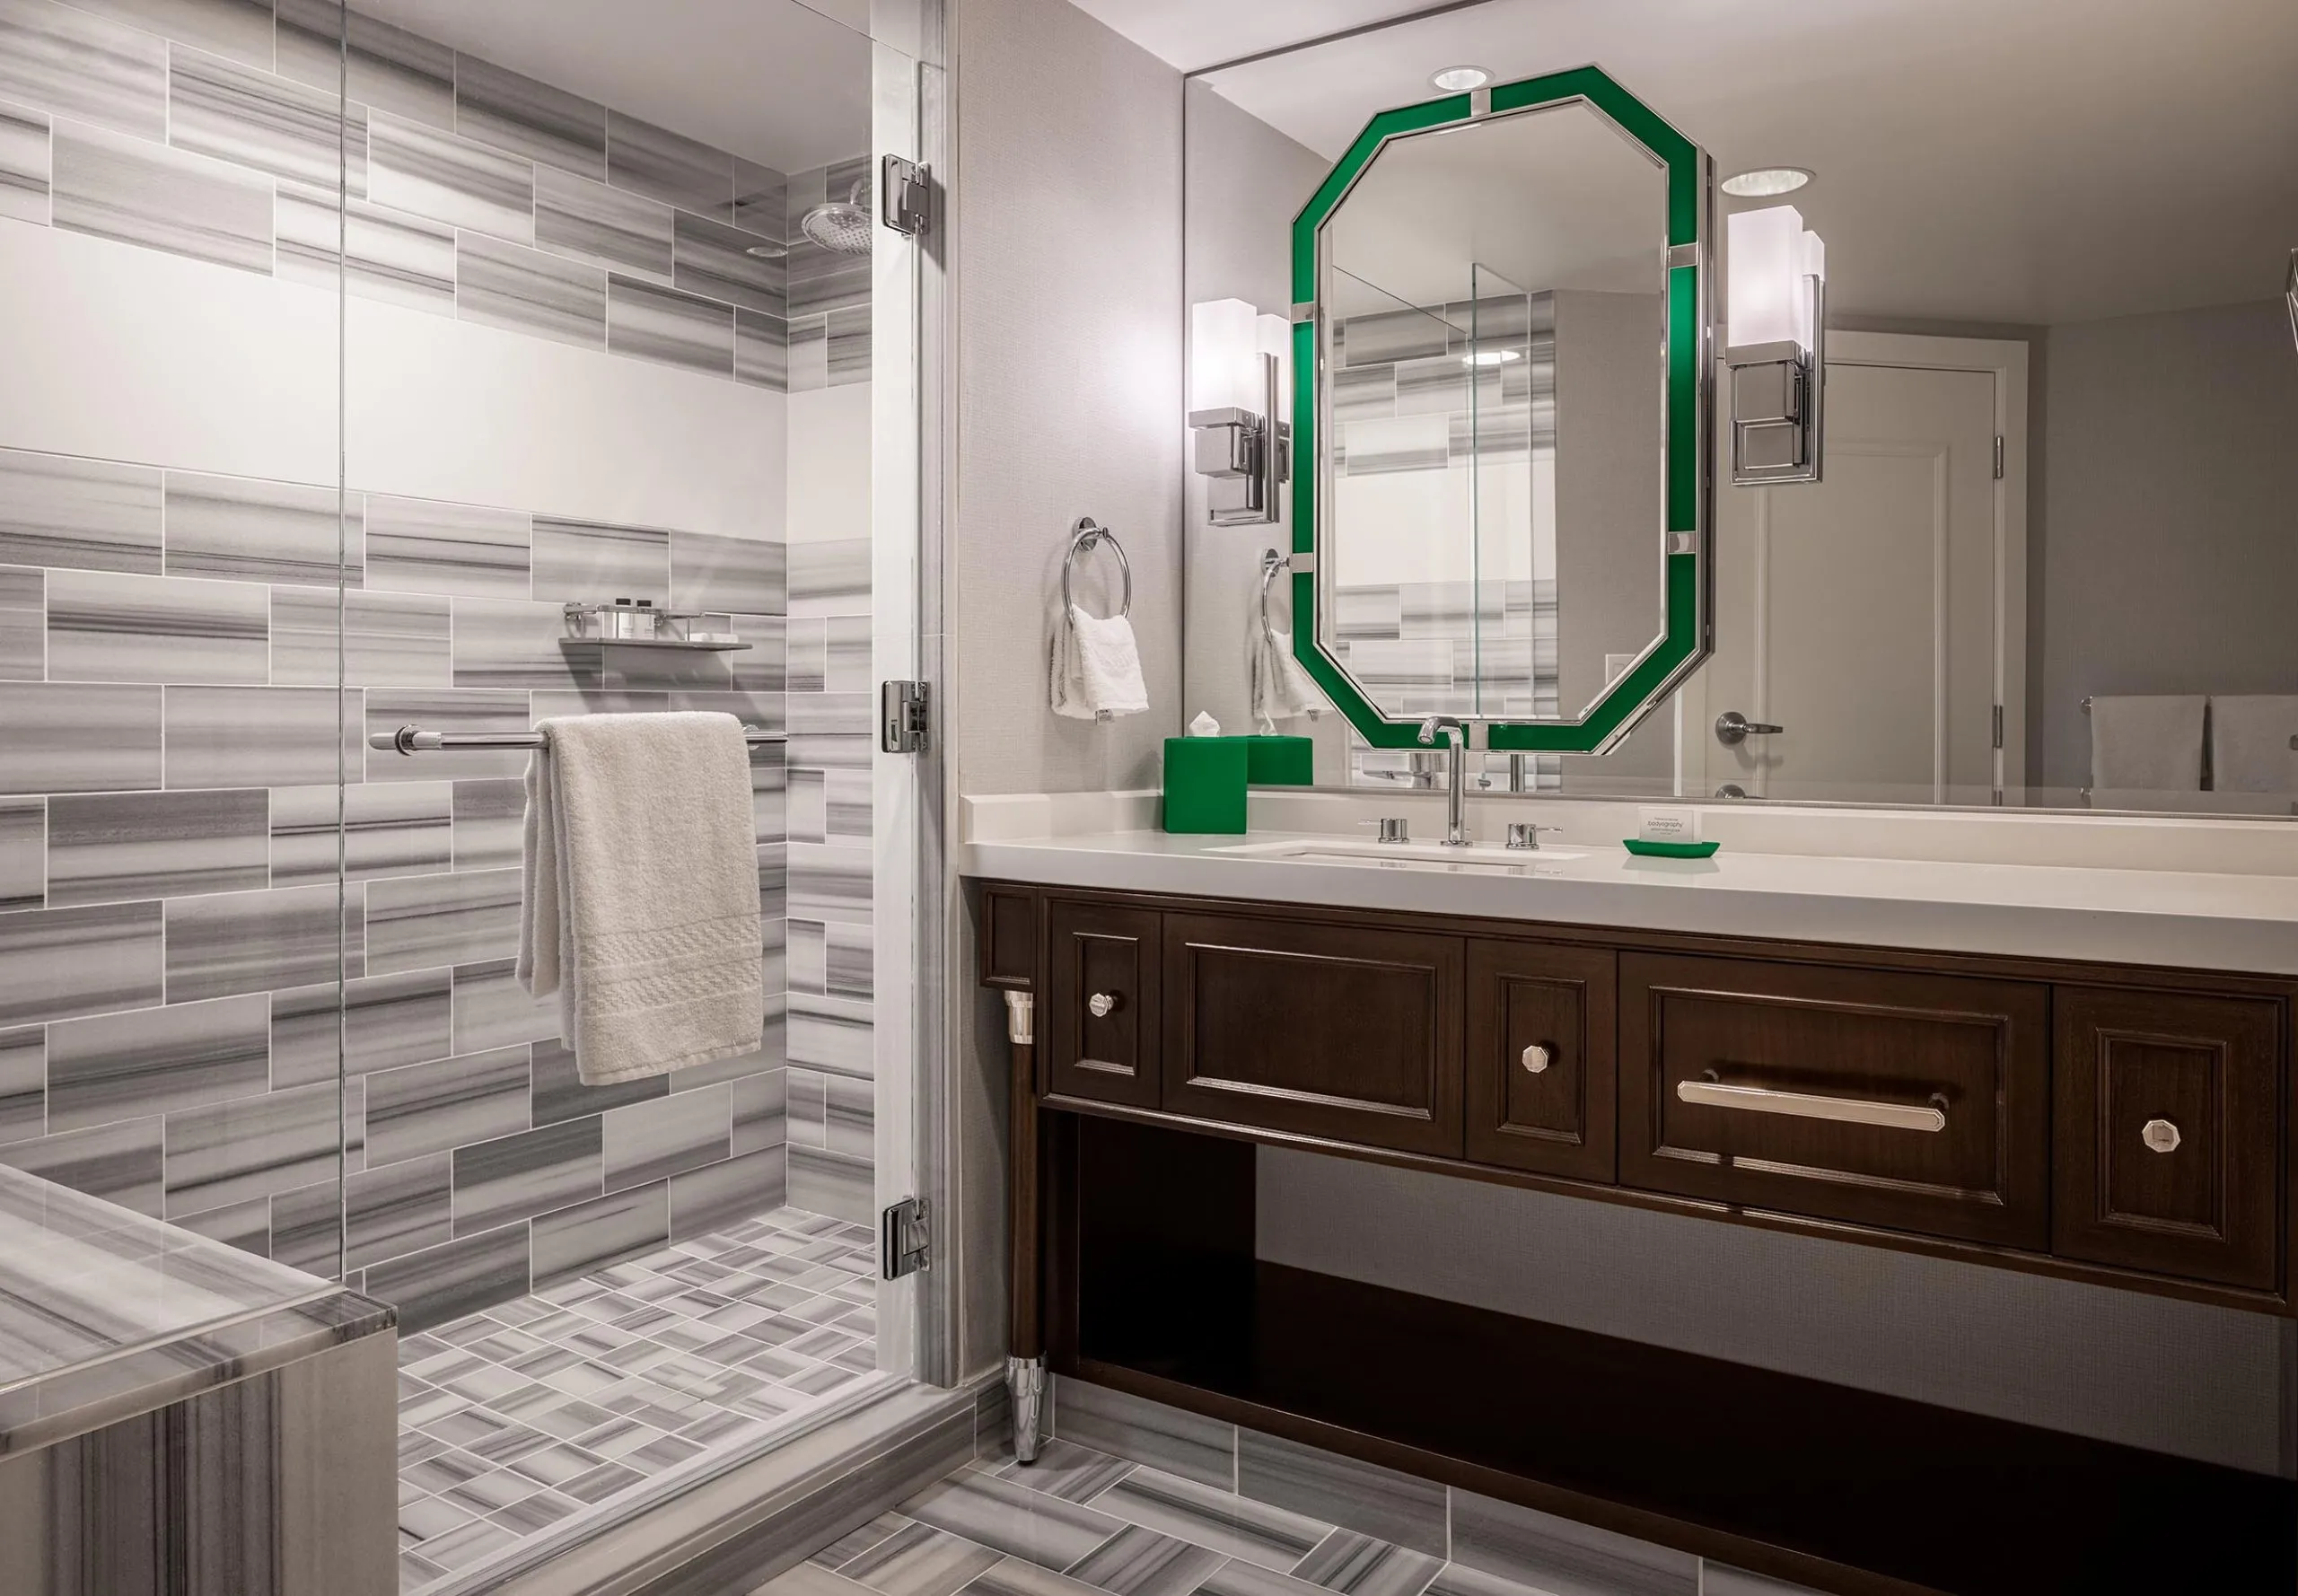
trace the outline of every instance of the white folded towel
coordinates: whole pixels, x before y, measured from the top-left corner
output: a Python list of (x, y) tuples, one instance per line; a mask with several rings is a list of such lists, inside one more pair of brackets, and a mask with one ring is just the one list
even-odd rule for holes
[(2292, 738), (2298, 733), (2298, 696), (2269, 695), (2213, 696), (2210, 706), (2213, 785), (2218, 792), (2298, 794), (2298, 750), (2292, 749)]
[(763, 1043), (762, 926), (750, 772), (743, 726), (727, 714), (655, 714), (575, 716), (539, 723), (544, 741), (526, 770), (518, 980), (532, 996), (560, 995), (561, 1034), (586, 1085), (628, 1080), (758, 1049)]
[(1074, 604), (1056, 627), (1051, 660), (1051, 701), (1055, 713), (1075, 719), (1101, 720), (1145, 712), (1149, 705), (1136, 640), (1126, 617), (1096, 618)]
[(1313, 681), (1294, 655), (1291, 633), (1281, 628), (1255, 627), (1250, 665), (1251, 709), (1260, 733), (1275, 733), (1276, 721), (1304, 716), (1313, 718), (1320, 715), (1325, 704)]
[(2099, 696), (2092, 698), (2092, 785), (2094, 790), (2110, 789), (2131, 793), (2174, 793), (2200, 791), (2204, 732), (2207, 698), (2200, 694), (2172, 696)]

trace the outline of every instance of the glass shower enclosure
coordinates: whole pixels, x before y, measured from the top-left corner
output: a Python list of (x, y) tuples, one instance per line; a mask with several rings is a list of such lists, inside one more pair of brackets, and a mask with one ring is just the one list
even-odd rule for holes
[[(881, 163), (919, 155), (920, 35), (837, 0), (501, 0), (0, 1), (0, 1162), (364, 1291), (401, 1315), (402, 1591), (464, 1590), (912, 1377), (925, 1339), (915, 1284), (878, 1279), (877, 1213), (917, 1190), (917, 926), (927, 921), (917, 761), (878, 750), (876, 682), (916, 673), (919, 595), (919, 244), (882, 223)], [(580, 1083), (552, 1000), (529, 998), (514, 978), (524, 732), (557, 715), (722, 709), (750, 726), (767, 998), (767, 1045), (756, 1055), (611, 1087)]]

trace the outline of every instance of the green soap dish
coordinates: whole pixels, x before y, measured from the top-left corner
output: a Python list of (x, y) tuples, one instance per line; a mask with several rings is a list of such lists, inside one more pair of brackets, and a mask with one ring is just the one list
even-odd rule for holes
[(1720, 849), (1720, 842), (1711, 841), (1683, 843), (1645, 840), (1640, 838), (1629, 838), (1623, 841), (1623, 845), (1630, 854), (1641, 856), (1681, 859), (1707, 859)]

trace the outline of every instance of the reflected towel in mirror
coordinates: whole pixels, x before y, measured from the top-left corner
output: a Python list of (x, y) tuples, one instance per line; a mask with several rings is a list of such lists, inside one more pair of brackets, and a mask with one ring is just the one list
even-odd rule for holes
[(1074, 604), (1056, 627), (1051, 657), (1051, 705), (1056, 713), (1074, 719), (1101, 720), (1145, 712), (1149, 706), (1135, 637), (1127, 617), (1096, 618)]
[(2190, 793), (2201, 790), (2202, 755), (2207, 698), (2202, 695), (2094, 697), (2092, 701), (2092, 788), (2143, 793)]
[(2210, 743), (2214, 788), (2227, 793), (2298, 794), (2298, 750), (2292, 747), (2294, 736), (2298, 736), (2298, 695), (2214, 695), (2210, 702)]
[(1278, 720), (1318, 716), (1325, 706), (1324, 700), (1294, 654), (1290, 631), (1264, 626), (1255, 630), (1250, 660), (1250, 703), (1258, 731), (1263, 734), (1274, 733)]

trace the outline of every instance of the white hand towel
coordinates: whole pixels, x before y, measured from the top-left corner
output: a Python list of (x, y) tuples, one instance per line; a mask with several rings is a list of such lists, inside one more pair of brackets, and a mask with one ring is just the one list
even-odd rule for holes
[(2177, 696), (2097, 696), (2092, 700), (2092, 785), (2094, 791), (2111, 790), (2128, 794), (2199, 792), (2206, 697), (2198, 694)]
[(1056, 628), (1051, 659), (1051, 703), (1057, 714), (1074, 718), (1101, 720), (1145, 712), (1149, 706), (1136, 641), (1126, 617), (1096, 618), (1074, 605)]
[(2212, 766), (2215, 789), (2218, 792), (2298, 794), (2298, 751), (2291, 746), (2293, 735), (2298, 735), (2298, 696), (2267, 695), (2213, 696), (2210, 704)]
[(1291, 632), (1272, 627), (1255, 629), (1250, 662), (1251, 706), (1259, 731), (1264, 734), (1275, 733), (1276, 721), (1304, 716), (1314, 718), (1321, 713), (1324, 702), (1314, 683), (1294, 655)]
[(656, 713), (548, 719), (526, 775), (518, 979), (532, 996), (560, 995), (561, 1033), (585, 1085), (628, 1080), (755, 1050), (763, 1044), (762, 926), (748, 744), (741, 723), (729, 715)]

